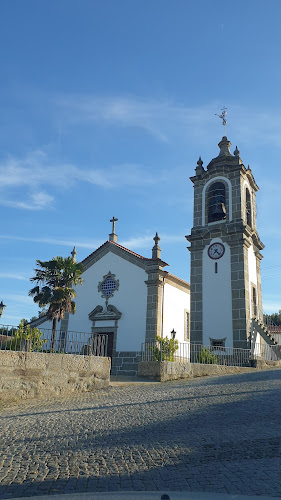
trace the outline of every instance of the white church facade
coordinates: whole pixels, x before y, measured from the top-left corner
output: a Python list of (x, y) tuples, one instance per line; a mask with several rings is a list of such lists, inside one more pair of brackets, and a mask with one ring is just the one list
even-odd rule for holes
[[(154, 237), (154, 245), (151, 258), (144, 257), (118, 244), (115, 232), (115, 223), (113, 223), (113, 231), (109, 236), (109, 240), (82, 261), (84, 269), (83, 274), (83, 285), (76, 288), (76, 311), (74, 315), (66, 314), (64, 319), (59, 323), (61, 332), (79, 332), (93, 334), (102, 334), (107, 336), (107, 351), (112, 360), (112, 374), (122, 373), (129, 375), (136, 375), (138, 363), (141, 359), (141, 347), (143, 343), (154, 341), (156, 336), (171, 338), (171, 332), (175, 331), (177, 340), (181, 343), (189, 343), (190, 307), (190, 287), (188, 283), (164, 270), (168, 264), (162, 260), (158, 234)], [(33, 326), (37, 326), (41, 329), (48, 329), (51, 333), (52, 323), (42, 317), (32, 322)]]

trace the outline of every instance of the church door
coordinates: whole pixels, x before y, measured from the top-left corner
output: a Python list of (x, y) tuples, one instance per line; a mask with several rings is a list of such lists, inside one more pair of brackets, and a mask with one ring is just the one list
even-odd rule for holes
[(107, 333), (103, 334), (107, 336), (107, 356), (111, 358), (111, 362), (112, 361), (113, 349), (113, 341), (114, 333), (112, 332), (105, 332)]

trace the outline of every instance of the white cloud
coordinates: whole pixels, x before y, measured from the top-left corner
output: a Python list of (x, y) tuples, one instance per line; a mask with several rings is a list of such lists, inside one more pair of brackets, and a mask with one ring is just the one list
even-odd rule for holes
[[(212, 145), (219, 129), (219, 120), (215, 126), (215, 113), (220, 112), (221, 104), (215, 101), (201, 106), (188, 106), (171, 100), (113, 96), (114, 97), (70, 95), (56, 100), (56, 104), (63, 114), (65, 122), (74, 125), (78, 123), (104, 123), (110, 125), (132, 127), (137, 127), (145, 131), (161, 141), (170, 142), (176, 138), (200, 138), (200, 143), (203, 136), (205, 143), (211, 141)], [(228, 108), (231, 119), (231, 129), (238, 141), (244, 144), (250, 141), (262, 144), (270, 144), (281, 148), (281, 110), (268, 108), (264, 109), (254, 109), (243, 107), (234, 103), (229, 103)]]
[(48, 238), (44, 238), (24, 237), (12, 235), (0, 235), (0, 239), (9, 240), (25, 241), (28, 242), (41, 243), (58, 246), (66, 246), (72, 249), (75, 244), (77, 249), (81, 248), (85, 248), (89, 249), (94, 250), (104, 243), (103, 241), (99, 240), (78, 241), (74, 239), (72, 240), (64, 239)]
[[(145, 176), (141, 165), (131, 164), (112, 165), (106, 169), (96, 168), (83, 169), (68, 163), (61, 163), (53, 162), (44, 151), (37, 150), (32, 152), (22, 159), (14, 158), (10, 157), (0, 163), (0, 205), (29, 210), (38, 210), (50, 208), (54, 205), (54, 195), (49, 194), (46, 190), (51, 189), (53, 194), (56, 189), (64, 190), (70, 188), (77, 183), (83, 182), (97, 186), (106, 189), (115, 189), (126, 186), (143, 186), (156, 183), (159, 179), (146, 171)], [(20, 196), (15, 194), (17, 188), (22, 188)]]
[[(72, 125), (75, 129), (83, 123), (90, 126), (112, 125), (120, 127), (136, 127), (147, 132), (158, 140), (170, 143), (172, 148), (178, 148), (181, 143), (186, 149), (186, 143), (204, 139), (206, 146), (213, 144), (222, 128), (214, 115), (221, 107), (216, 101), (200, 106), (187, 106), (170, 100), (135, 98), (137, 97), (103, 97), (74, 95), (57, 99), (56, 103), (56, 113), (59, 113), (62, 126)], [(79, 183), (87, 183), (103, 189), (112, 189), (131, 186), (148, 186), (163, 182), (172, 182), (176, 174), (176, 166), (169, 170), (162, 168), (159, 175), (159, 169), (151, 169), (149, 165), (145, 166), (133, 164), (110, 165), (104, 169), (99, 166), (84, 168), (70, 162), (60, 162), (55, 160), (42, 149), (38, 149), (21, 158), (9, 157), (0, 162), (0, 205), (27, 210), (42, 210), (54, 207), (56, 194), (60, 191), (71, 188)], [(229, 106), (231, 134), (235, 135), (238, 143), (244, 144), (248, 142), (274, 145), (281, 147), (281, 114), (270, 109), (258, 110), (247, 109), (235, 104)], [(21, 196), (18, 196), (17, 189), (21, 189)]]
[(5, 293), (5, 300), (6, 304), (9, 302), (13, 302), (22, 304), (26, 305), (30, 305), (29, 306), (33, 304), (33, 302), (32, 298), (27, 295), (15, 294), (9, 293)]
[(202, 127), (213, 120), (214, 109), (217, 109), (217, 103), (195, 108), (188, 107), (175, 103), (171, 100), (149, 99), (133, 97), (109, 97), (81, 96), (77, 95), (58, 99), (56, 103), (63, 112), (66, 121), (73, 124), (81, 122), (101, 122), (112, 125), (131, 127), (137, 127), (145, 131), (153, 136), (158, 140), (164, 142), (170, 142), (171, 136), (178, 134), (182, 136), (187, 133), (187, 129), (190, 127), (189, 132), (195, 132), (196, 127), (202, 131)]
[[(76, 249), (83, 248), (93, 251), (103, 244), (105, 241), (97, 240), (85, 240), (77, 241), (75, 238), (71, 239), (42, 238), (28, 237), (24, 237), (13, 235), (8, 235), (0, 234), (0, 239), (22, 241), (59, 246), (66, 246), (72, 249), (75, 244)], [(155, 233), (149, 234), (143, 236), (133, 237), (126, 240), (121, 240), (117, 242), (121, 245), (127, 248), (132, 249), (148, 248), (154, 245), (153, 238)], [(160, 236), (160, 241), (164, 244), (171, 244), (185, 241), (184, 236), (182, 235), (172, 235), (164, 234)], [(0, 273), (0, 277), (4, 275), (6, 273)]]
[(11, 279), (23, 281), (28, 281), (28, 278), (26, 276), (19, 273), (12, 273), (6, 272), (8, 273), (2, 272), (0, 272), (0, 278), (5, 279)]
[[(133, 237), (129, 239), (124, 241), (120, 241), (120, 245), (130, 249), (149, 248), (153, 246), (154, 244), (153, 237), (154, 239), (155, 234), (148, 235), (139, 237)], [(184, 237), (181, 235), (182, 236), (176, 235), (167, 235), (163, 234), (160, 239), (160, 245), (161, 247), (161, 242), (164, 244), (171, 244), (184, 241)]]

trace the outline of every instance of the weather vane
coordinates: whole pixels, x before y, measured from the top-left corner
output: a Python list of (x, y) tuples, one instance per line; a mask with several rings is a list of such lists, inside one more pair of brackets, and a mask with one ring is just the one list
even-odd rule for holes
[(225, 106), (220, 110), (222, 111), (221, 114), (214, 114), (217, 116), (221, 119), (222, 119), (222, 123), (224, 127), (224, 135), (225, 133), (225, 127), (227, 122), (226, 119), (227, 112), (227, 108)]

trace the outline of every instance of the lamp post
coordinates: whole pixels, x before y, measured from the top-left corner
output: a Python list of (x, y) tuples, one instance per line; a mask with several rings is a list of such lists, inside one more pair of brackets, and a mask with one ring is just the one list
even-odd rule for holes
[(6, 307), (6, 305), (4, 305), (3, 301), (1, 301), (0, 306), (0, 319)]
[(171, 332), (171, 337), (174, 341), (175, 340), (176, 332), (173, 327), (173, 330)]

